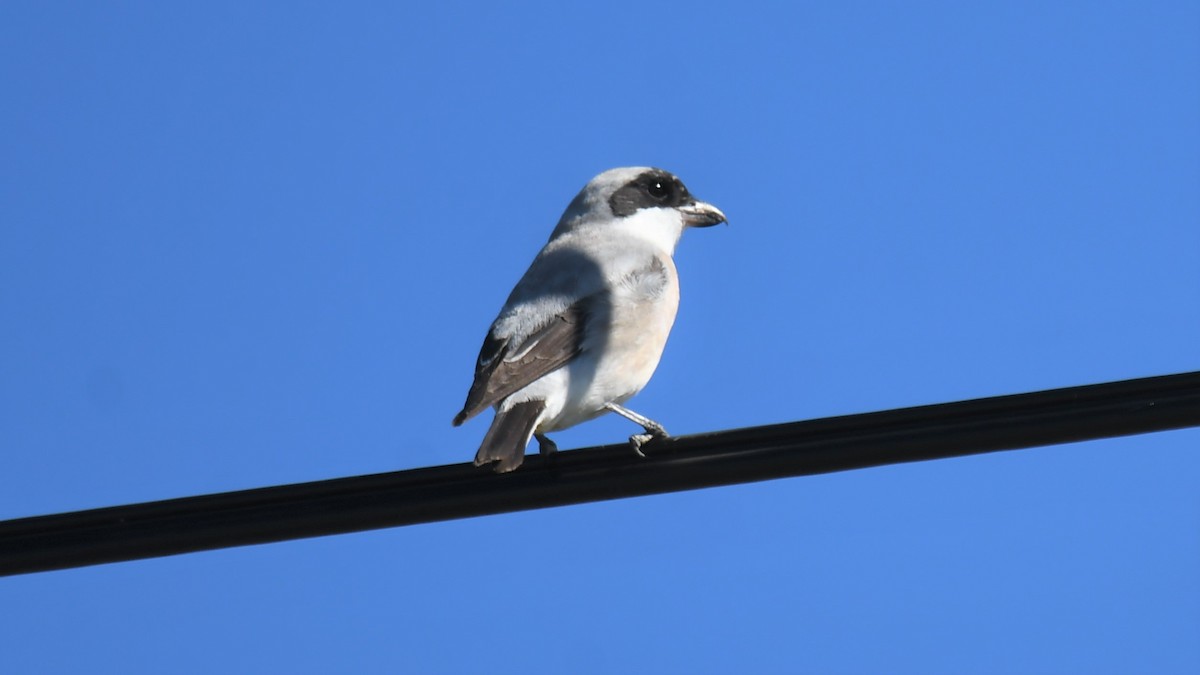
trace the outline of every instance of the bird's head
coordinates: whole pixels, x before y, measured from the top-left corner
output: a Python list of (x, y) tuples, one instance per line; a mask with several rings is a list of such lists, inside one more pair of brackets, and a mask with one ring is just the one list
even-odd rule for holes
[(552, 235), (552, 239), (562, 234), (586, 229), (599, 231), (610, 230), (650, 239), (670, 252), (686, 227), (706, 227), (727, 221), (724, 213), (716, 207), (693, 197), (679, 178), (661, 169), (646, 167), (624, 167), (605, 171), (588, 182), (567, 208)]

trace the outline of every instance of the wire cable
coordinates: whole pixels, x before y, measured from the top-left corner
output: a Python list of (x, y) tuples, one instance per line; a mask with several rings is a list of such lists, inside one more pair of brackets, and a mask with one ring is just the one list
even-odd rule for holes
[(626, 444), (559, 452), (547, 459), (532, 454), (518, 471), (500, 475), (466, 463), (0, 521), (0, 575), (13, 575), (239, 546), (701, 488), (1200, 426), (1200, 375), (1199, 371), (1179, 374), (677, 437), (645, 446), (646, 458), (637, 457)]

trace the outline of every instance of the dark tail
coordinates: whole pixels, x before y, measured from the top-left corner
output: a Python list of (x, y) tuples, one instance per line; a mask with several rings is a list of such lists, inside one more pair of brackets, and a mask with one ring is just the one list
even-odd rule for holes
[(498, 473), (510, 472), (520, 466), (524, 458), (525, 450), (540, 416), (547, 404), (541, 400), (531, 400), (518, 403), (506, 411), (497, 413), (479, 448), (474, 462), (477, 467), (493, 461), (499, 460), (493, 469)]

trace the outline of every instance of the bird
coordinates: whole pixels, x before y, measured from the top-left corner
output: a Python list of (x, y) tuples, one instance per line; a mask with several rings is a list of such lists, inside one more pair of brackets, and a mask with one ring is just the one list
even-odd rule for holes
[(530, 437), (537, 437), (540, 453), (546, 457), (558, 449), (548, 434), (613, 412), (641, 426), (646, 433), (630, 435), (629, 443), (640, 456), (644, 443), (669, 436), (662, 425), (623, 406), (648, 383), (660, 360), (679, 305), (679, 284), (673, 253), (685, 229), (727, 222), (725, 214), (715, 206), (695, 198), (675, 174), (653, 167), (624, 167), (607, 170), (592, 178), (570, 202), (547, 241), (509, 295), (485, 337), (465, 403), (452, 422), (455, 428), (492, 406), (496, 413), (474, 459), (475, 466), (493, 465), (495, 473), (512, 472), (522, 464)]

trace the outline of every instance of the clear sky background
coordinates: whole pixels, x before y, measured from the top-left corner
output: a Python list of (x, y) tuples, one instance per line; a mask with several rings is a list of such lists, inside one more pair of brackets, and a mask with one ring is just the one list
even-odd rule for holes
[[(677, 252), (684, 300), (658, 375), (630, 405), (684, 434), (1200, 369), (1200, 6), (1196, 2), (798, 3), (786, 4), (552, 3), (501, 8), (452, 3), (1, 3), (0, 14), (0, 519), (471, 460), (489, 417), (452, 429), (486, 327), (573, 195), (592, 175), (616, 165), (660, 165), (729, 215), (731, 226), (687, 232)], [(1194, 673), (1200, 671), (1200, 431), (1188, 430), (0, 579), (0, 673)], [(634, 427), (605, 418), (557, 435), (562, 448), (621, 442)]]

